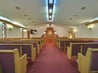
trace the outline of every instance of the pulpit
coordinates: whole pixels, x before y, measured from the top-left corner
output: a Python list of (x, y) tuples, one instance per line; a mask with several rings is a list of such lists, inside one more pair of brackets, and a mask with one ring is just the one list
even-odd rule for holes
[(54, 43), (56, 38), (60, 37), (55, 33), (56, 31), (52, 28), (54, 27), (48, 27), (45, 32), (46, 33), (42, 35), (43, 38), (45, 42), (47, 42)]

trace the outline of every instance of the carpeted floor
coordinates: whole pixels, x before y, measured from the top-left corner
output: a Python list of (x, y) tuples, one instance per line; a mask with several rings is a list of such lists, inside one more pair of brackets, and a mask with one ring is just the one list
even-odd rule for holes
[(50, 44), (49, 43), (45, 44), (45, 45), (42, 52), (40, 53), (38, 57), (35, 61), (34, 63), (30, 63), (28, 66), (28, 72), (26, 73), (79, 73), (77, 69), (77, 64), (75, 62), (71, 61), (69, 61), (65, 53), (58, 50), (58, 49), (54, 44)]

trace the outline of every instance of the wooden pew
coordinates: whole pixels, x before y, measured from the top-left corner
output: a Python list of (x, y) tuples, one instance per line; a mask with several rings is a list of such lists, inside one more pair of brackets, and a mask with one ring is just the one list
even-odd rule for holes
[(2, 67), (0, 62), (0, 73), (4, 73), (2, 71)]
[(31, 59), (33, 62), (36, 58), (36, 49), (32, 47), (34, 46), (31, 44), (13, 44), (15, 43), (11, 44), (6, 44), (8, 43), (4, 44), (0, 44), (0, 49), (3, 50), (14, 50), (12, 49), (17, 48), (19, 52), (20, 56), (24, 54), (27, 54), (28, 59)]
[(57, 39), (56, 40), (56, 46), (61, 49), (61, 50), (66, 51), (66, 47), (65, 49), (66, 45), (66, 42), (65, 44), (66, 39), (64, 38), (59, 38)]
[[(31, 45), (32, 43), (33, 47), (32, 47), (33, 49), (32, 49), (33, 51), (31, 51), (31, 52), (34, 57), (34, 55), (36, 53), (36, 54), (34, 58), (32, 57), (32, 59), (34, 61), (35, 57), (38, 56), (38, 54), (40, 53), (41, 50), (42, 50), (42, 47), (43, 47), (43, 39), (40, 38), (33, 38), (33, 39), (21, 39), (21, 40), (17, 40), (15, 39), (15, 40), (14, 39), (9, 39), (2, 42), (0, 42), (0, 44), (18, 44), (19, 45), (19, 44), (26, 44), (27, 45), (27, 44), (29, 45), (29, 44)], [(20, 49), (20, 47), (17, 48)], [(29, 54), (29, 57), (30, 57), (30, 54)], [(19, 51), (21, 53), (20, 50)], [(37, 51), (35, 52), (35, 51)], [(10, 41), (9, 41), (10, 40)], [(22, 50), (21, 51), (22, 51)], [(34, 52), (33, 51), (34, 51)], [(34, 54), (33, 53), (34, 53)]]
[(25, 54), (20, 57), (19, 54), (18, 49), (13, 49), (15, 50), (0, 50), (0, 62), (2, 65), (2, 67), (3, 73), (26, 73), (27, 71), (27, 55)]
[(71, 43), (85, 43), (94, 42), (94, 40), (82, 40), (84, 39), (80, 40), (79, 39), (77, 40), (78, 39), (72, 40), (70, 40), (66, 39), (68, 40), (64, 39), (58, 39), (57, 42), (57, 46), (62, 49), (66, 52), (67, 52), (67, 47), (69, 47)]
[(85, 43), (81, 42), (83, 43), (72, 43), (71, 42), (70, 47), (67, 47), (68, 51), (67, 49), (67, 55), (70, 60), (72, 57), (72, 56), (77, 57), (78, 52), (81, 52), (84, 56), (86, 53), (88, 48), (98, 48), (98, 43)]
[[(15, 38), (8, 38), (6, 39), (0, 39), (0, 43), (20, 43), (18, 42), (23, 43), (24, 41), (24, 43), (28, 44), (29, 43), (33, 43), (31, 44), (35, 43), (39, 43), (40, 46), (38, 47), (42, 48), (43, 44), (43, 39), (41, 38), (37, 38), (27, 39)], [(26, 42), (27, 42), (28, 43), (26, 43)]]
[(82, 55), (84, 54), (78, 53), (78, 68), (80, 72), (81, 73), (98, 73), (98, 48), (94, 49), (96, 48), (88, 48), (87, 51), (86, 56)]
[(7, 41), (3, 42), (4, 44), (7, 43), (14, 44), (12, 43), (17, 44), (32, 44), (35, 49), (36, 47), (36, 54), (38, 55), (40, 52), (42, 48), (43, 44), (42, 42), (44, 41), (41, 39), (28, 39), (26, 40), (21, 40), (15, 41), (17, 40), (13, 41), (15, 40), (11, 41)]

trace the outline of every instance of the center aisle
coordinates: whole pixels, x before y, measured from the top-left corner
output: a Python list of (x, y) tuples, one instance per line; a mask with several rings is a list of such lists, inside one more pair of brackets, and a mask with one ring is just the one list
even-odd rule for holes
[(43, 50), (39, 55), (37, 59), (36, 59), (34, 63), (29, 70), (28, 73), (79, 73), (75, 67), (73, 66), (72, 65), (70, 61), (68, 59), (65, 53), (62, 52), (58, 50), (58, 48), (52, 44), (48, 44), (50, 43), (46, 44), (44, 48), (43, 49)]

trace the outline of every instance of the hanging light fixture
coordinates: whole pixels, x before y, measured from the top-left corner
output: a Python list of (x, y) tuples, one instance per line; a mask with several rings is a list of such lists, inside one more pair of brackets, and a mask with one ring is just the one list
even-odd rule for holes
[(47, 21), (51, 23), (52, 22), (53, 22), (54, 15), (55, 11), (55, 8), (56, 0), (46, 0), (46, 7), (47, 17)]
[(53, 0), (49, 0), (49, 4), (53, 4)]
[(52, 14), (52, 9), (50, 7), (49, 12), (49, 14)]

